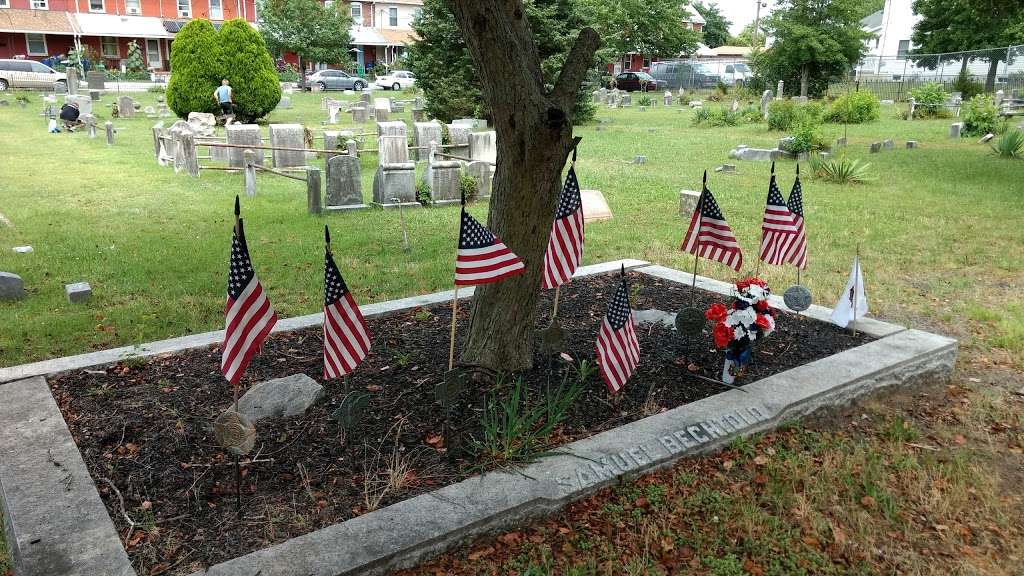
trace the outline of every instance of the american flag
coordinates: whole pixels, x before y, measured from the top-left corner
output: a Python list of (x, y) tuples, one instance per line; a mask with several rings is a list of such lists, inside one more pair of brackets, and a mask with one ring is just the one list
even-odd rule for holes
[(603, 320), (596, 343), (596, 348), (600, 373), (607, 386), (610, 393), (617, 393), (625, 384), (633, 373), (638, 363), (640, 350), (628, 296), (628, 288), (624, 271), (621, 282), (610, 302), (606, 316)]
[(240, 211), (237, 196), (235, 211), (237, 224), (233, 233), (225, 314), (225, 334), (222, 350), (221, 372), (232, 385), (237, 385), (248, 366), (252, 357), (259, 349), (278, 319), (257, 278), (251, 263), (245, 239), (242, 219), (236, 217)]
[(785, 262), (787, 254), (786, 249), (790, 244), (797, 229), (794, 222), (794, 217), (787, 205), (777, 185), (773, 162), (768, 196), (763, 217), (762, 230), (762, 241), (759, 255), (761, 260), (772, 265), (781, 265)]
[[(323, 329), (324, 335), (324, 379), (333, 379), (342, 377), (353, 371), (367, 355), (371, 346), (371, 339), (363, 317), (352, 295), (344, 281), (333, 259), (329, 246), (325, 251), (325, 296)], [(325, 234), (329, 240), (329, 235), (325, 226)]]
[(741, 269), (743, 260), (742, 253), (736, 238), (706, 184), (707, 176), (705, 172), (703, 189), (681, 248), (686, 252), (725, 264), (737, 271)]
[(794, 185), (790, 194), (787, 205), (793, 216), (796, 232), (787, 249), (787, 261), (800, 269), (805, 269), (807, 265), (807, 252), (806, 233), (803, 216), (804, 210), (802, 195), (802, 187), (800, 182), (798, 166)]
[(495, 282), (525, 272), (525, 267), (522, 261), (498, 238), (467, 213), (463, 205), (461, 216), (460, 236), (456, 262), (455, 285), (477, 285)]
[(564, 186), (560, 195), (545, 258), (542, 285), (544, 289), (555, 288), (570, 281), (582, 258), (584, 239), (584, 221), (580, 188), (574, 168), (570, 167)]

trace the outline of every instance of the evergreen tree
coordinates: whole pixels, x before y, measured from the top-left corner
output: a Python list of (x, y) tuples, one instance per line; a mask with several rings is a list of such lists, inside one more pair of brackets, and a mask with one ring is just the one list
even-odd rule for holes
[(182, 118), (186, 118), (190, 112), (215, 112), (216, 104), (213, 98), (213, 93), (223, 77), (220, 46), (214, 26), (207, 19), (195, 19), (186, 24), (176, 36), (171, 50), (171, 76), (167, 89), (166, 96), (168, 107)]
[(243, 19), (234, 19), (224, 23), (217, 36), (222, 56), (222, 68), (233, 89), (236, 115), (240, 121), (247, 122), (264, 117), (274, 109), (280, 100), (281, 91), (274, 63), (259, 32)]
[(701, 15), (705, 19), (706, 23), (702, 31), (703, 35), (703, 43), (711, 48), (726, 45), (730, 37), (729, 28), (732, 24), (721, 13), (718, 6), (714, 1), (710, 2), (706, 5), (700, 1), (694, 1), (692, 5)]
[(141, 51), (136, 41), (132, 40), (128, 45), (127, 55), (125, 61), (126, 79), (149, 79), (146, 73)]

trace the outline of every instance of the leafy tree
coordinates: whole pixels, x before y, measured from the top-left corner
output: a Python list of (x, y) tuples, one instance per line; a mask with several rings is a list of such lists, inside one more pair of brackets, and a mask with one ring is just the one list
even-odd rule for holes
[(185, 118), (191, 112), (214, 112), (215, 103), (211, 95), (223, 77), (223, 71), (217, 34), (212, 24), (207, 19), (194, 19), (184, 26), (176, 36), (172, 48), (170, 60), (172, 73), (166, 92), (167, 106), (180, 117)]
[(296, 53), (300, 60), (346, 66), (351, 60), (349, 52), (351, 42), (350, 31), (353, 22), (347, 2), (335, 2), (323, 3), (318, 0), (260, 0), (260, 30), (269, 49), (275, 54), (280, 55), (287, 52)]
[(709, 47), (712, 48), (728, 44), (730, 38), (729, 29), (732, 23), (722, 15), (717, 4), (712, 1), (705, 5), (702, 1), (696, 0), (692, 3), (692, 7), (697, 10), (706, 21), (703, 31), (703, 43)]
[(602, 40), (602, 50), (598, 53), (602, 60), (608, 62), (614, 61), (624, 54), (635, 53), (648, 57), (671, 57), (694, 54), (701, 34), (682, 24), (685, 4), (677, 0), (619, 0), (612, 2), (605, 0), (577, 0), (583, 19), (591, 24), (598, 32)]
[[(748, 46), (753, 47), (755, 41), (754, 34), (754, 23), (751, 22), (744, 27), (738, 35), (730, 37), (729, 44), (736, 46)], [(766, 37), (763, 21), (758, 27), (756, 40), (759, 45), (763, 45)]]
[[(916, 47), (915, 52), (926, 54), (934, 54), (963, 51), (991, 49), (978, 55), (988, 60), (990, 65), (985, 84), (985, 91), (993, 91), (999, 64), (1007, 58), (1006, 46), (1024, 42), (1024, 3), (1018, 1), (996, 0), (914, 0), (913, 9), (921, 18), (915, 26), (911, 39)], [(969, 58), (961, 59), (961, 55), (950, 55), (939, 60), (926, 61), (918, 63), (933, 68), (941, 61), (962, 60), (961, 73), (965, 74)]]
[(134, 39), (128, 45), (127, 55), (125, 61), (126, 79), (148, 79), (148, 75), (145, 72), (145, 68), (140, 48)]
[[(446, 0), (425, 0), (420, 16), (412, 25), (419, 39), (408, 48), (409, 67), (417, 75), (417, 87), (423, 90), (427, 100), (426, 109), (430, 116), (445, 121), (464, 116), (490, 117), (491, 113), (484, 99), (480, 81), (464, 37)], [(574, 37), (573, 31), (582, 28), (583, 24), (571, 0), (527, 0), (524, 5), (541, 62), (541, 70), (546, 83), (552, 84), (558, 76)], [(574, 122), (579, 123), (592, 119), (595, 110), (585, 94), (580, 93), (572, 114)]]
[(241, 121), (248, 122), (264, 117), (274, 109), (280, 100), (282, 94), (274, 63), (259, 32), (243, 19), (234, 19), (224, 23), (217, 37), (221, 48), (223, 70), (232, 87), (236, 114)]
[(781, 0), (774, 12), (765, 19), (765, 28), (774, 41), (773, 45), (755, 57), (755, 67), (763, 78), (777, 78), (785, 81), (787, 87), (800, 86), (799, 95), (820, 94), (826, 90), (829, 82), (839, 78), (862, 57), (866, 49), (864, 41), (872, 36), (860, 28), (860, 22), (869, 6), (864, 0)]

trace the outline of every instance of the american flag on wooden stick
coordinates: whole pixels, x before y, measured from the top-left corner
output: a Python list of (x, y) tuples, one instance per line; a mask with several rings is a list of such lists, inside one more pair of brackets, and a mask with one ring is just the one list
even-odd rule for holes
[(738, 272), (742, 267), (743, 257), (737, 240), (709, 189), (706, 187), (707, 174), (705, 170), (703, 188), (687, 232), (681, 247), (683, 251), (708, 259), (720, 262), (729, 266)]
[(251, 263), (244, 234), (243, 222), (240, 217), (239, 199), (236, 195), (235, 209), (236, 223), (232, 240), (225, 314), (225, 334), (222, 349), (221, 371), (232, 385), (237, 385), (248, 366), (252, 357), (259, 349), (278, 319), (257, 278)]
[(323, 329), (324, 335), (324, 379), (333, 379), (342, 377), (350, 373), (366, 358), (371, 346), (370, 335), (360, 310), (334, 262), (330, 246), (329, 231), (325, 225), (325, 296)]
[(800, 181), (798, 164), (796, 174), (796, 179), (787, 203), (788, 209), (792, 213), (796, 232), (787, 249), (787, 261), (800, 269), (805, 269), (807, 265), (807, 240), (803, 214), (804, 210), (802, 194), (802, 187)]
[(600, 373), (607, 386), (610, 393), (617, 393), (631, 377), (639, 361), (640, 350), (629, 300), (627, 283), (623, 268), (621, 282), (610, 302), (607, 313), (602, 322), (596, 343), (596, 348)]
[(545, 255), (542, 285), (544, 289), (552, 289), (570, 281), (582, 259), (584, 239), (584, 220), (579, 183), (573, 166), (571, 166), (559, 198), (548, 246)]
[(775, 165), (773, 161), (769, 190), (762, 222), (762, 240), (759, 257), (763, 261), (772, 265), (780, 265), (784, 264), (788, 255), (786, 250), (789, 246), (797, 231), (793, 215), (790, 211), (778, 187), (775, 174)]
[(465, 205), (462, 206), (460, 234), (455, 273), (455, 286), (478, 285), (496, 282), (508, 277), (523, 273), (525, 269), (523, 262), (498, 238), (465, 211)]

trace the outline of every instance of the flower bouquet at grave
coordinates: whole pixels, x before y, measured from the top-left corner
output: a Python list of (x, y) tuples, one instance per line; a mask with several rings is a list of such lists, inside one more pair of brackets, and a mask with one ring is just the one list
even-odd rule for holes
[(775, 310), (771, 308), (768, 301), (770, 290), (764, 281), (754, 276), (737, 282), (735, 286), (737, 294), (730, 309), (720, 303), (712, 304), (705, 312), (706, 318), (714, 323), (712, 335), (716, 347), (725, 350), (726, 355), (722, 375), (722, 381), (729, 384), (744, 376), (752, 357), (752, 349), (755, 342), (770, 335), (775, 330)]

